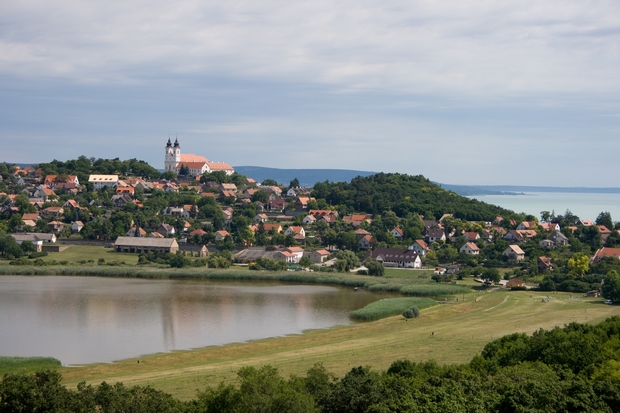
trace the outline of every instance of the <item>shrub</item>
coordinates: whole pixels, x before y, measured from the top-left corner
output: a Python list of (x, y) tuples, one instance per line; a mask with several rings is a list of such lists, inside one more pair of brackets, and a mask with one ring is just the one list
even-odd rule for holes
[(419, 317), (420, 313), (419, 309), (416, 307), (411, 307), (402, 313), (403, 316), (408, 319), (411, 318), (415, 318)]

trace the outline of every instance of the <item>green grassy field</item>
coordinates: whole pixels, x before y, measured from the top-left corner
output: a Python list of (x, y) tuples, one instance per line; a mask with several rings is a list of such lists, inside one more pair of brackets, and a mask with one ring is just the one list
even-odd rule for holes
[(351, 312), (349, 316), (353, 319), (363, 321), (373, 321), (396, 315), (401, 314), (406, 310), (412, 307), (416, 307), (421, 310), (438, 304), (438, 302), (428, 298), (400, 297), (398, 298), (388, 298), (373, 302), (360, 309)]
[(111, 249), (97, 246), (89, 246), (73, 245), (63, 251), (55, 253), (49, 253), (46, 257), (42, 257), (42, 260), (47, 261), (67, 261), (70, 263), (77, 264), (83, 261), (93, 260), (95, 265), (99, 259), (102, 258), (107, 262), (119, 262), (123, 261), (129, 265), (135, 265), (138, 261), (138, 254), (133, 254), (119, 253), (115, 252)]
[(603, 299), (570, 298), (569, 294), (553, 294), (549, 302), (542, 303), (543, 293), (497, 291), (465, 294), (465, 299), (424, 309), (419, 318), (406, 321), (400, 316), (323, 330), (308, 331), (303, 334), (244, 343), (151, 355), (123, 361), (62, 369), (64, 381), (71, 388), (83, 380), (97, 385), (103, 381), (110, 383), (120, 381), (128, 385), (150, 385), (185, 400), (195, 397), (197, 391), (221, 382), (234, 382), (236, 370), (244, 366), (274, 365), (285, 375), (293, 374), (302, 375), (315, 363), (320, 362), (330, 371), (341, 376), (355, 366), (366, 365), (376, 369), (385, 369), (396, 359), (409, 359), (417, 362), (433, 359), (443, 364), (462, 363), (470, 361), (489, 341), (514, 332), (532, 333), (540, 328), (548, 329), (571, 322), (598, 322), (610, 316), (620, 315), (620, 306), (603, 305)]

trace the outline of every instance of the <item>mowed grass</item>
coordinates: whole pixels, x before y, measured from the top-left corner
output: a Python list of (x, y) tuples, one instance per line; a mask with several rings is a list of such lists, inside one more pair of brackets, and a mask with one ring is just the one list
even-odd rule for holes
[(303, 334), (194, 350), (157, 354), (133, 359), (110, 363), (62, 369), (64, 383), (73, 388), (82, 380), (93, 384), (122, 382), (128, 385), (149, 385), (183, 399), (195, 398), (197, 390), (223, 382), (234, 382), (237, 370), (245, 366), (274, 365), (286, 376), (291, 374), (302, 375), (314, 364), (320, 362), (330, 371), (341, 377), (352, 368), (358, 366), (370, 366), (375, 369), (386, 369), (396, 359), (408, 359), (418, 362), (433, 359), (443, 364), (464, 363), (480, 352), (489, 341), (514, 332), (531, 333), (541, 328), (550, 329), (573, 321), (596, 323), (614, 315), (620, 315), (620, 306), (604, 305), (602, 299), (571, 298), (568, 293), (552, 294), (549, 302), (543, 303), (544, 293), (498, 291), (466, 294), (464, 299), (423, 309), (420, 317), (406, 322), (400, 315), (376, 321), (307, 332)]
[(353, 319), (363, 321), (373, 321), (396, 315), (401, 314), (406, 310), (412, 307), (416, 307), (420, 310), (439, 304), (435, 301), (427, 298), (418, 298), (400, 297), (398, 298), (388, 298), (373, 302), (360, 309), (351, 312), (349, 316)]
[(55, 358), (47, 357), (14, 357), (0, 356), (0, 376), (1, 376), (7, 373), (30, 373), (41, 370), (50, 369), (59, 369), (61, 366), (61, 362)]
[(101, 257), (107, 262), (124, 262), (129, 265), (135, 265), (138, 261), (138, 254), (117, 253), (110, 248), (106, 248), (98, 246), (91, 246), (73, 245), (63, 251), (48, 253), (48, 255), (40, 259), (46, 261), (66, 261), (71, 264), (78, 264), (83, 261), (93, 260), (95, 266)]

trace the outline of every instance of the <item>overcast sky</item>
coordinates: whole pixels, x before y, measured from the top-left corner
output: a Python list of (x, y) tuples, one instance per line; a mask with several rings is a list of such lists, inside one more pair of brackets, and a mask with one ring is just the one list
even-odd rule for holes
[(439, 182), (457, 184), (497, 184), (619, 187), (620, 121), (620, 1), (369, 1), (365, 0), (259, 1), (194, 1), (0, 0), (0, 160), (23, 163), (73, 159), (77, 156), (142, 159), (161, 169), (167, 136), (178, 137), (183, 152), (201, 154), (214, 161), (281, 168), (336, 168), (420, 174)]

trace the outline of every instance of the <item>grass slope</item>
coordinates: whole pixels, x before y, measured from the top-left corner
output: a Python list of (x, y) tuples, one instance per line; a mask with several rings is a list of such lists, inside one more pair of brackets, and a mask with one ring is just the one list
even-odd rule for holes
[(302, 334), (244, 343), (152, 355), (130, 360), (63, 369), (64, 382), (74, 388), (82, 379), (89, 383), (114, 382), (120, 381), (128, 385), (150, 385), (184, 399), (195, 398), (196, 390), (215, 385), (221, 381), (233, 383), (238, 369), (244, 366), (272, 365), (280, 369), (284, 375), (294, 374), (303, 375), (314, 363), (321, 362), (328, 370), (342, 376), (354, 366), (367, 365), (377, 369), (386, 369), (395, 359), (409, 359), (417, 362), (434, 359), (443, 364), (464, 363), (480, 352), (488, 341), (515, 332), (531, 333), (541, 328), (548, 329), (571, 322), (599, 322), (610, 316), (620, 315), (620, 306), (603, 305), (603, 299), (576, 299), (562, 293), (552, 295), (550, 302), (544, 304), (541, 299), (547, 295), (527, 292), (510, 292), (501, 291), (489, 293), (471, 293), (451, 304), (439, 305), (421, 310), (421, 317), (406, 323), (400, 315), (372, 322), (323, 330), (313, 330)]

